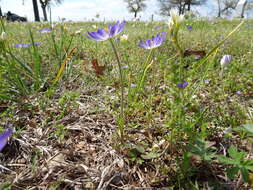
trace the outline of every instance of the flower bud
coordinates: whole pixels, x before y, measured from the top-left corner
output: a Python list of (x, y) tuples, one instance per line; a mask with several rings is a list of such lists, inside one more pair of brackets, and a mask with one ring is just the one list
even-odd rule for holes
[(230, 55), (224, 55), (220, 61), (220, 63), (222, 68), (228, 65), (232, 60), (232, 56)]

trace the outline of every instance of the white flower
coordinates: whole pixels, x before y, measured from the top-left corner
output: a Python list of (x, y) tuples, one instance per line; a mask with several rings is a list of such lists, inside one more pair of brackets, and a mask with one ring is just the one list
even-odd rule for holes
[(82, 29), (80, 29), (76, 31), (75, 32), (76, 35), (81, 33), (82, 31)]
[(184, 19), (184, 15), (183, 14), (179, 15), (177, 9), (171, 9), (170, 12), (171, 19), (172, 19), (174, 24), (180, 24)]
[(224, 55), (220, 61), (221, 67), (223, 68), (227, 66), (232, 60), (232, 56), (230, 55)]
[(174, 22), (172, 18), (173, 17), (170, 17), (167, 24), (168, 24), (169, 28), (172, 28), (174, 26)]
[(121, 36), (120, 37), (120, 41), (122, 42), (126, 42), (128, 39), (128, 35), (124, 34)]
[(92, 25), (92, 28), (97, 29), (97, 26), (96, 25)]

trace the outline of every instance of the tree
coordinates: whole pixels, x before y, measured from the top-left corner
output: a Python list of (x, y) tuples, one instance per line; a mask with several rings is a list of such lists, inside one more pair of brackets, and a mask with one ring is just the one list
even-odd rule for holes
[(240, 16), (241, 18), (245, 18), (244, 17), (245, 10), (248, 10), (253, 8), (253, 2), (248, 1), (250, 0), (242, 1), (242, 0), (238, 2), (239, 9), (241, 5), (241, 9)]
[(217, 0), (218, 8), (218, 13), (217, 17), (221, 17), (221, 0)]
[(222, 14), (223, 13), (230, 14), (231, 12), (231, 10), (235, 10), (237, 6), (238, 2), (238, 0), (223, 0), (224, 8), (220, 10)]
[(55, 3), (56, 4), (60, 4), (64, 1), (62, 0), (39, 0), (41, 5), (42, 11), (43, 11), (44, 21), (48, 21), (47, 15), (46, 8), (54, 4)]
[(39, 10), (38, 7), (37, 0), (32, 0), (34, 12), (35, 20), (36, 21), (40, 22)]
[[(0, 7), (0, 17), (2, 17), (3, 16), (1, 6)], [(0, 1), (1, 3), (1, 0)]]
[(221, 17), (222, 14), (231, 14), (233, 10), (236, 10), (236, 15), (239, 17), (243, 18), (245, 10), (248, 10), (252, 8), (252, 3), (249, 3), (249, 0), (217, 0), (218, 10), (218, 17)]
[(142, 11), (146, 8), (146, 4), (145, 1), (147, 0), (123, 0), (127, 3), (127, 7), (129, 11), (129, 12), (134, 13), (134, 18), (136, 18), (138, 13)]
[(171, 8), (177, 8), (179, 13), (179, 14), (183, 14), (187, 11), (190, 11), (192, 6), (196, 5), (195, 6), (203, 4), (208, 0), (158, 0), (158, 1), (160, 8), (160, 13), (163, 15), (168, 16)]

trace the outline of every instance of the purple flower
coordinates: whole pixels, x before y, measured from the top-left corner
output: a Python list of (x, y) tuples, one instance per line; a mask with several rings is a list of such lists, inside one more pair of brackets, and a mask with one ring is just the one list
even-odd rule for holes
[(36, 46), (38, 46), (42, 45), (42, 42), (34, 42), (35, 47)]
[(183, 88), (187, 87), (189, 83), (185, 81), (184, 82), (178, 83), (177, 87), (178, 85), (178, 88), (184, 89)]
[(32, 45), (30, 44), (22, 43), (18, 43), (14, 45), (15, 47), (19, 48), (26, 47), (30, 47)]
[(210, 82), (210, 80), (204, 80), (205, 85), (206, 84), (209, 84)]
[(138, 87), (137, 86), (137, 84), (132, 83), (130, 86), (132, 88)]
[(224, 55), (220, 61), (221, 67), (224, 67), (228, 65), (232, 60), (232, 56), (230, 55)]
[(109, 25), (108, 28), (109, 29), (98, 29), (98, 31), (96, 32), (88, 32), (87, 35), (88, 33), (87, 37), (92, 40), (100, 41), (104, 41), (117, 35), (123, 31), (124, 29), (124, 27), (126, 23), (126, 21), (124, 21), (121, 23), (118, 21), (117, 23), (113, 25)]
[(190, 31), (192, 31), (193, 28), (190, 24), (188, 27), (187, 25), (187, 29)]
[(142, 41), (139, 43), (139, 47), (146, 49), (152, 49), (160, 46), (166, 39), (165, 32), (161, 32), (163, 33), (158, 33), (157, 35), (152, 37), (151, 39), (147, 40), (145, 41), (147, 42)]
[(37, 31), (40, 33), (49, 33), (53, 31), (49, 28), (44, 28)]
[(159, 30), (164, 26), (162, 25), (158, 25), (160, 26), (157, 26), (153, 29), (157, 30)]
[(237, 91), (236, 92), (237, 95), (241, 95), (243, 93), (239, 90)]
[(12, 135), (13, 131), (11, 128), (6, 129), (3, 133), (0, 134), (0, 152), (1, 152), (7, 143), (8, 138)]

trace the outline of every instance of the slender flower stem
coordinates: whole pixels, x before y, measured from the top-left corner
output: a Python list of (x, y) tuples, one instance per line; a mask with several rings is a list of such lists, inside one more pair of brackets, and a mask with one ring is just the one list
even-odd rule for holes
[(114, 53), (115, 54), (118, 66), (120, 80), (121, 92), (121, 103), (120, 114), (120, 118), (122, 122), (120, 125), (119, 129), (120, 137), (122, 138), (124, 134), (124, 126), (125, 122), (124, 115), (124, 94), (123, 79), (123, 75), (120, 61), (119, 56), (117, 52), (116, 48), (111, 38), (110, 40), (109, 40), (113, 49)]
[(143, 85), (148, 68), (152, 65), (152, 60), (151, 62), (150, 60), (151, 63), (149, 64), (149, 61), (150, 59), (152, 55), (153, 49), (151, 49), (148, 56), (146, 61), (145, 64), (141, 79), (140, 84), (139, 82), (138, 90), (141, 88), (143, 88)]
[(178, 31), (179, 27), (176, 32), (175, 30), (175, 33), (173, 37), (173, 41), (180, 54), (181, 58), (183, 55), (183, 51), (179, 44), (178, 39)]

